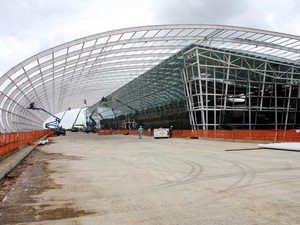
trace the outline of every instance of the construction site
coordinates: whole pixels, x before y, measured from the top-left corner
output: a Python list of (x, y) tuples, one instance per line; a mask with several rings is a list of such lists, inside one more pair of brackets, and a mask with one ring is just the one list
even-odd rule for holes
[(41, 225), (61, 224), (146, 225), (158, 224), (271, 225), (300, 224), (300, 175), (299, 171), (300, 131), (300, 36), (242, 27), (194, 24), (180, 25), (176, 24), (126, 28), (92, 35), (52, 47), (21, 62), (0, 77), (0, 224)]

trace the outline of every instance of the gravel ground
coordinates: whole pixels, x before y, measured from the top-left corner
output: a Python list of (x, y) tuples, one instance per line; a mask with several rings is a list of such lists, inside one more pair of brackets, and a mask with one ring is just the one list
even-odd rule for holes
[[(148, 137), (139, 140), (137, 136), (120, 135), (100, 136), (96, 134), (69, 133), (65, 136), (53, 138), (53, 142), (33, 151), (13, 174), (18, 174), (0, 182), (3, 197), (0, 203), (0, 224), (10, 224), (63, 225), (67, 224), (108, 225), (171, 225), (175, 224), (198, 225), (275, 225), (300, 224), (300, 152), (259, 149), (254, 151), (258, 143), (249, 143), (188, 139), (155, 139)], [(250, 149), (241, 151), (224, 151), (230, 149)]]

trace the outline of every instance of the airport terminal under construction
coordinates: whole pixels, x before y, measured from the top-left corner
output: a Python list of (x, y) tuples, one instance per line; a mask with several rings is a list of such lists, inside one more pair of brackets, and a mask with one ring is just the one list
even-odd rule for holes
[[(300, 196), (299, 187), (300, 95), (300, 36), (256, 29), (230, 26), (193, 24), (176, 24), (134, 27), (110, 31), (85, 37), (56, 46), (35, 55), (21, 62), (0, 77), (0, 224), (103, 224), (107, 225), (122, 224), (218, 224), (222, 225), (241, 224), (247, 225), (260, 224), (300, 224), (299, 209)], [(78, 109), (69, 130), (61, 125), (74, 109)], [(78, 125), (77, 118), (84, 111), (85, 122)], [(294, 142), (288, 145), (266, 145), (266, 143)], [(138, 128), (143, 132), (138, 139)], [(285, 151), (269, 150), (278, 148)]]

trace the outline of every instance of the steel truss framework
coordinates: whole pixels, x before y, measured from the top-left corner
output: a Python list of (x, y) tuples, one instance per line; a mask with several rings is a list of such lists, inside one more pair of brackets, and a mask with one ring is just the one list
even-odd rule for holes
[(185, 64), (183, 71), (183, 79), (185, 86), (185, 91), (190, 117), (190, 122), (194, 130), (195, 129), (294, 129), (299, 127), (300, 118), (300, 65), (275, 61), (257, 56), (230, 51), (209, 48), (202, 46), (197, 46), (184, 53)]
[(29, 103), (34, 102), (39, 107), (47, 110), (54, 114), (65, 110), (70, 107), (79, 108), (83, 106), (84, 98), (91, 106), (104, 96), (109, 95), (124, 85), (148, 71), (179, 51), (192, 44), (198, 44), (223, 49), (234, 49), (241, 52), (251, 52), (256, 55), (267, 55), (288, 63), (297, 63), (300, 59), (300, 37), (298, 36), (254, 29), (229, 26), (211, 25), (167, 25), (149, 26), (121, 29), (97, 34), (85, 37), (56, 46), (35, 55), (18, 64), (0, 77), (0, 132), (34, 129), (41, 129), (43, 123), (47, 116), (40, 112), (26, 110)]
[[(183, 52), (187, 50), (184, 49), (165, 60), (157, 66), (131, 81), (108, 96), (107, 95), (108, 110), (113, 109), (114, 114), (111, 119), (102, 122), (102, 128), (118, 128), (135, 129), (137, 126), (142, 125), (149, 128), (168, 126), (171, 124), (176, 124), (176, 128), (190, 128), (186, 107), (184, 91), (184, 87), (182, 82), (181, 71), (183, 67)], [(89, 112), (100, 106), (98, 103), (89, 108)], [(101, 118), (95, 117), (96, 121)]]

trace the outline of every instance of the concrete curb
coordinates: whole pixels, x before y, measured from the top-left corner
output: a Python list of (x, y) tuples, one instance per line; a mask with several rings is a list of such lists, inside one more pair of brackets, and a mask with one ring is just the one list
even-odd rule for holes
[[(0, 180), (3, 178), (13, 169), (26, 157), (36, 148), (37, 144), (35, 141), (34, 146), (28, 146), (24, 148), (23, 148), (7, 158), (0, 162)], [(48, 136), (46, 135), (40, 139), (39, 140), (43, 139)]]

